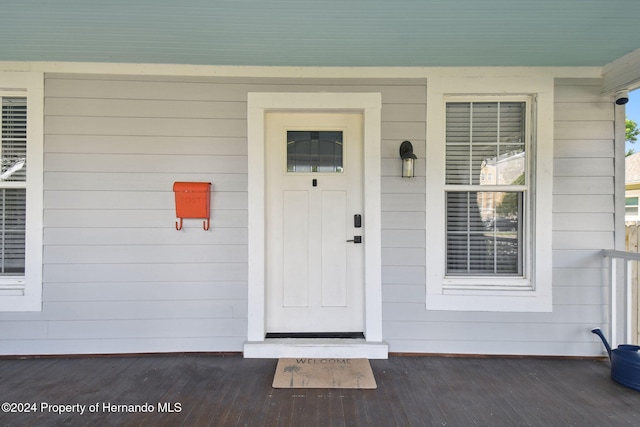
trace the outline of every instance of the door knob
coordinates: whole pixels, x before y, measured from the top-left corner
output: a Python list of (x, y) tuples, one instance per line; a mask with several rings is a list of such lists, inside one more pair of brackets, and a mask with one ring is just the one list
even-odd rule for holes
[(347, 240), (347, 242), (352, 242), (356, 244), (358, 244), (362, 243), (362, 236), (354, 236), (354, 238), (350, 240)]

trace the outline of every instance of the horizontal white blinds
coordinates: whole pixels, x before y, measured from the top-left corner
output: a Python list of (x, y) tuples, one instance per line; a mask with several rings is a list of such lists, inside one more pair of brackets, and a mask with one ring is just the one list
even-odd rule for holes
[[(446, 104), (446, 121), (446, 184), (467, 185), (499, 185), (510, 184), (524, 171), (525, 135), (524, 120), (525, 102), (494, 102), (464, 103), (455, 102)], [(508, 161), (515, 156), (521, 158), (522, 169), (514, 177), (513, 162)]]
[(2, 112), (1, 155), (0, 195), (0, 275), (23, 275), (25, 270), (25, 238), (26, 216), (26, 182), (27, 112), (26, 97), (1, 97)]
[[(446, 230), (447, 234), (446, 267), (448, 275), (522, 275), (523, 224), (526, 188), (526, 141), (525, 118), (526, 104), (522, 102), (451, 102), (446, 104)], [(514, 189), (505, 191), (505, 187)]]
[[(521, 275), (521, 244), (522, 204), (523, 192), (447, 192), (447, 274), (495, 275)], [(513, 211), (506, 213), (490, 207), (506, 203), (512, 205)]]

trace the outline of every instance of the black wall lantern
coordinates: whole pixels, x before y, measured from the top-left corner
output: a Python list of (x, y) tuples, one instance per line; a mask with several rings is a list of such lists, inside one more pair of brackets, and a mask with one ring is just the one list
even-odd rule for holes
[(414, 177), (414, 167), (415, 159), (417, 159), (416, 155), (413, 152), (413, 147), (410, 141), (405, 140), (401, 143), (399, 152), (402, 160), (402, 178), (409, 178)]

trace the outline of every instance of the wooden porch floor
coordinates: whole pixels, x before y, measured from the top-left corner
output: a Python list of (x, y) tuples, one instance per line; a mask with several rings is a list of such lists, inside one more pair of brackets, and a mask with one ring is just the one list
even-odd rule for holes
[[(378, 384), (377, 390), (304, 390), (272, 389), (271, 384), (277, 361), (272, 359), (244, 359), (239, 355), (160, 355), (137, 357), (6, 359), (0, 360), (0, 403), (32, 404), (33, 413), (0, 412), (0, 426), (110, 425), (139, 426), (401, 426), (640, 426), (640, 393), (620, 386), (609, 378), (609, 362), (589, 360), (486, 358), (394, 357), (387, 360), (372, 360), (371, 364)], [(130, 413), (120, 405), (151, 405), (155, 411)], [(76, 405), (65, 408), (77, 412), (58, 414), (54, 405)], [(80, 405), (86, 405), (84, 414), (79, 414)]]

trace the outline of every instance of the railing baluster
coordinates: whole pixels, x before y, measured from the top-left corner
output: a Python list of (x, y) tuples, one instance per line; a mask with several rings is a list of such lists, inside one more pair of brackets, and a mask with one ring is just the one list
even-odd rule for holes
[(640, 253), (614, 250), (602, 250), (603, 256), (608, 258), (609, 263), (609, 282), (611, 299), (610, 304), (610, 313), (611, 317), (610, 321), (611, 343), (612, 349), (618, 345), (618, 312), (617, 289), (618, 285), (617, 276), (617, 267), (618, 261), (624, 261), (623, 269), (624, 297), (624, 314), (623, 312), (624, 320), (622, 324), (624, 328), (623, 335), (625, 339), (625, 343), (634, 343), (633, 332), (633, 279), (632, 275), (633, 267), (632, 263), (640, 260)]
[(633, 316), (632, 283), (633, 278), (632, 275), (633, 267), (632, 263), (636, 261), (631, 260), (627, 260), (626, 265), (625, 273), (626, 301), (626, 314), (625, 312), (626, 320), (625, 324), (626, 332), (626, 343), (632, 343), (632, 320)]
[(609, 281), (610, 291), (610, 310), (611, 314), (610, 325), (611, 335), (610, 333), (611, 340), (611, 344), (614, 349), (617, 345), (617, 328), (615, 327), (616, 323), (617, 315), (617, 302), (616, 289), (617, 261), (613, 256), (609, 257), (610, 275)]

